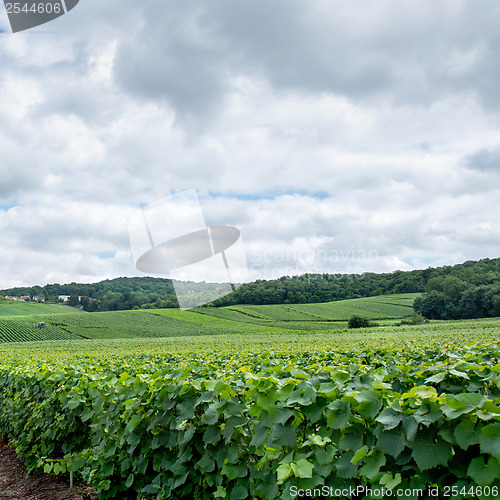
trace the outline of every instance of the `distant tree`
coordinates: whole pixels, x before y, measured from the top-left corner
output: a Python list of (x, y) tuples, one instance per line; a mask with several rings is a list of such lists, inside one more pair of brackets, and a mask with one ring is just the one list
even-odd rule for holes
[(418, 314), (412, 316), (409, 322), (410, 325), (417, 325), (422, 323), (426, 320), (425, 319), (422, 315)]
[(444, 295), (448, 299), (454, 301), (458, 300), (464, 290), (468, 287), (467, 283), (461, 280), (454, 276), (446, 276), (444, 277), (437, 277), (433, 278), (427, 283), (426, 288), (427, 292), (435, 291), (440, 293)]
[(461, 299), (460, 306), (461, 314), (463, 318), (477, 318), (489, 316), (489, 312), (493, 297), (488, 286), (479, 286), (465, 291)]
[(498, 291), (493, 298), (491, 302), (490, 311), (490, 316), (495, 317), (496, 317), (500, 316), (500, 294)]
[(366, 327), (373, 326), (371, 322), (366, 318), (361, 316), (355, 315), (353, 315), (348, 321), (348, 328), (362, 328)]
[(80, 303), (80, 301), (78, 295), (71, 295), (68, 300), (68, 305), (69, 305), (74, 307), (79, 305)]
[(446, 302), (446, 298), (444, 294), (440, 293), (435, 290), (433, 290), (424, 296), (421, 305), (420, 311), (416, 311), (423, 315), (425, 317), (429, 319), (441, 319), (443, 313), (445, 308)]
[(88, 305), (83, 309), (87, 311), (88, 312), (96, 312), (100, 310), (101, 310), (101, 305), (100, 300), (96, 299), (89, 299)]
[(415, 313), (421, 315), (422, 313), (422, 309), (424, 298), (421, 296), (419, 296), (414, 299), (413, 306)]

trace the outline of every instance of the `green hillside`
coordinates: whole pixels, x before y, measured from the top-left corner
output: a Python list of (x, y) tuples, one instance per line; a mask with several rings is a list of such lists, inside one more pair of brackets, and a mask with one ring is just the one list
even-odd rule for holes
[(398, 319), (413, 315), (413, 301), (421, 294), (414, 293), (410, 294), (399, 294), (355, 299), (351, 299), (325, 303), (282, 305), (268, 305), (254, 306), (250, 305), (238, 306), (230, 306), (222, 310), (237, 312), (259, 320), (293, 322), (312, 321), (316, 322), (333, 321), (345, 321), (354, 315), (361, 315), (371, 319)]
[[(174, 309), (157, 309), (87, 313), (76, 312), (68, 313), (69, 308), (62, 309), (58, 306), (50, 306), (42, 304), (23, 304), (41, 312), (57, 310), (59, 313), (23, 315), (18, 312), (23, 308), (11, 306), (11, 310), (16, 311), (12, 316), (0, 316), (0, 342), (30, 341), (38, 340), (95, 339), (174, 337), (229, 334), (251, 334), (281, 333), (287, 331), (330, 331), (345, 329), (345, 323), (352, 315), (357, 314), (376, 320), (395, 320), (413, 315), (412, 303), (417, 294), (401, 294), (349, 300), (320, 304), (245, 306), (232, 306), (224, 308), (201, 308), (185, 311)], [(43, 321), (46, 327), (37, 329), (36, 324)]]
[(37, 327), (36, 317), (32, 316), (13, 316), (11, 317), (0, 317), (0, 343), (11, 342), (24, 342), (54, 340), (80, 340), (83, 338), (75, 333), (62, 329), (56, 324), (52, 324), (48, 322), (42, 327)]
[[(224, 470), (224, 499), (271, 499), (312, 498), (307, 495), (288, 495), (292, 487), (309, 488), (311, 477), (283, 476), (284, 467), (304, 471), (301, 476), (315, 475), (332, 488), (386, 488), (386, 484), (367, 482), (366, 473), (381, 482), (383, 477), (397, 478), (399, 492), (425, 490), (428, 484), (439, 484), (444, 474), (472, 493), (459, 498), (496, 499), (500, 484), (497, 464), (500, 417), (500, 376), (497, 362), (500, 355), (500, 319), (439, 322), (405, 328), (371, 328), (320, 333), (289, 330), (279, 333), (270, 326), (268, 334), (243, 334), (13, 343), (0, 345), (0, 434), (19, 444), (33, 474), (42, 470), (66, 477), (69, 464), (81, 486), (90, 492), (85, 483), (94, 488), (93, 498), (145, 498), (144, 490), (153, 492), (147, 497), (184, 499), (221, 497), (216, 481)], [(216, 328), (217, 317), (193, 311), (176, 311), (174, 316), (136, 311), (131, 314), (79, 314), (79, 318), (180, 321), (200, 327), (199, 318)], [(394, 498), (432, 498), (424, 493)], [(251, 480), (257, 494), (246, 495)], [(350, 471), (349, 486), (344, 482), (346, 470)], [(76, 318), (77, 314), (58, 316), (62, 319)], [(356, 454), (363, 464), (353, 464)]]
[(79, 311), (74, 308), (60, 304), (49, 304), (34, 302), (27, 302), (14, 300), (10, 300), (2, 298), (0, 301), (0, 317), (7, 316), (27, 315), (60, 313), (74, 313)]
[[(452, 296), (459, 302), (462, 294), (468, 294), (478, 287), (488, 287), (495, 295), (500, 287), (500, 258), (491, 259), (487, 258), (477, 261), (469, 261), (452, 266), (386, 273), (340, 274), (306, 274), (299, 276), (285, 276), (270, 280), (259, 280), (243, 284), (233, 292), (214, 301), (213, 305), (217, 307), (245, 305), (282, 304), (288, 305), (320, 303), (390, 294), (424, 293), (433, 290), (443, 292), (455, 288), (459, 293), (452, 292)], [(145, 277), (122, 277), (94, 283), (47, 284), (43, 286), (21, 287), (0, 290), (0, 296), (40, 296), (51, 302), (57, 301), (59, 295), (70, 295), (75, 306), (81, 296), (80, 304), (85, 311), (92, 312), (131, 310), (139, 308), (174, 308), (178, 305), (172, 279)], [(189, 282), (189, 288), (204, 299), (199, 303), (207, 303), (212, 301), (220, 284)], [(486, 311), (486, 316), (500, 316), (500, 310)], [(448, 279), (454, 279), (455, 283), (451, 288), (449, 283)], [(468, 316), (462, 311), (457, 317)], [(481, 296), (485, 290), (479, 290)]]

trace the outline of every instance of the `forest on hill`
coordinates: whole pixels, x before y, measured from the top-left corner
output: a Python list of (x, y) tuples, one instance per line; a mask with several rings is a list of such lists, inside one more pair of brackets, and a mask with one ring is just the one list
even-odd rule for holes
[[(208, 306), (225, 306), (239, 304), (289, 304), (316, 303), (397, 293), (424, 293), (415, 305), (417, 311), (427, 317), (437, 319), (494, 316), (500, 316), (500, 258), (466, 262), (458, 265), (407, 271), (395, 271), (391, 273), (337, 274), (306, 274), (299, 276), (286, 276), (272, 280), (259, 280), (241, 285), (236, 291), (212, 302)], [(85, 311), (106, 311), (145, 308), (169, 308), (178, 306), (173, 285), (170, 279), (147, 277), (122, 277), (91, 284), (74, 283), (4, 289), (0, 292), (2, 296), (8, 295), (19, 296), (23, 295), (44, 297), (48, 301), (57, 301), (59, 295), (70, 295), (69, 305), (82, 306)], [(207, 300), (212, 300), (219, 284), (191, 284), (201, 294), (205, 294)]]

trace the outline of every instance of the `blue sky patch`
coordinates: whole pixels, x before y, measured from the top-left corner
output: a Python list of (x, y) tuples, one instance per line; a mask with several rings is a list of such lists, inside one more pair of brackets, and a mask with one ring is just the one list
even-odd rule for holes
[(7, 211), (10, 209), (15, 207), (18, 206), (18, 203), (13, 201), (12, 202), (2, 203), (0, 203), (0, 210)]
[(97, 255), (99, 258), (104, 260), (107, 259), (111, 259), (115, 257), (116, 253), (115, 251), (102, 251), (104, 252), (99, 252)]

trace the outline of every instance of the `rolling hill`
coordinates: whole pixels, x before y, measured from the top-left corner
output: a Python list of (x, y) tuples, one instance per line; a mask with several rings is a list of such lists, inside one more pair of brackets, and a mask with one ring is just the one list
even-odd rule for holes
[(81, 312), (77, 309), (61, 304), (49, 304), (33, 302), (28, 302), (3, 299), (0, 302), (0, 317), (11, 316), (25, 315), (47, 314), (76, 313)]
[[(345, 323), (354, 313), (375, 320), (395, 320), (413, 315), (412, 302), (418, 294), (398, 294), (325, 303), (286, 305), (238, 306), (219, 308), (206, 307), (183, 311), (176, 309), (147, 309), (143, 310), (84, 313), (68, 307), (45, 304), (10, 304), (0, 309), (4, 313), (0, 318), (0, 342), (53, 340), (133, 338), (174, 337), (223, 334), (268, 333), (281, 333), (285, 331), (329, 331), (345, 329)], [(46, 326), (42, 328), (35, 326), (42, 321)], [(22, 313), (28, 310), (36, 312), (28, 315)], [(11, 316), (5, 315), (8, 311), (12, 312)]]

